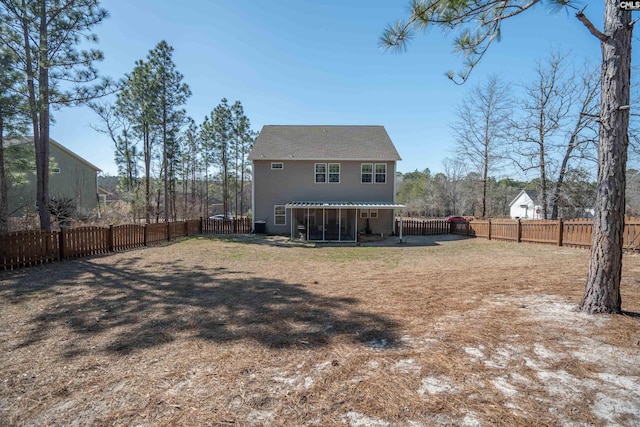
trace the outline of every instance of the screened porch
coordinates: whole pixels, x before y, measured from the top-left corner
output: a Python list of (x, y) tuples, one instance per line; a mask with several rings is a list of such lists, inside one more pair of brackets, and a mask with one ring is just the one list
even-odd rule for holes
[[(319, 242), (358, 242), (358, 232), (366, 232), (370, 225), (370, 221), (381, 221), (379, 211), (391, 211), (404, 208), (404, 205), (392, 203), (334, 202), (309, 202), (293, 201), (284, 206), (289, 209), (291, 229), (291, 239), (305, 240)], [(387, 228), (390, 235), (393, 230), (393, 215), (390, 215), (390, 222)]]

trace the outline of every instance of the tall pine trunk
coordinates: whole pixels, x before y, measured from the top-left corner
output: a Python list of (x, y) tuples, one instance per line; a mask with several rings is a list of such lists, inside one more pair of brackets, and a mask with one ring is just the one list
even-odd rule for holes
[(151, 142), (149, 132), (149, 126), (145, 123), (143, 126), (144, 156), (145, 170), (145, 223), (150, 224), (151, 206), (150, 179), (151, 171)]
[(631, 48), (632, 33), (631, 12), (620, 9), (618, 1), (608, 0), (605, 5), (604, 35), (601, 39), (602, 56), (603, 60), (602, 71), (600, 128), (595, 214), (588, 277), (584, 296), (580, 308), (588, 313), (611, 313), (620, 312), (621, 308), (620, 286), (622, 265), (622, 241), (624, 225), (627, 151), (629, 141), (627, 133), (629, 120)]
[(223, 156), (222, 161), (223, 169), (222, 167), (223, 176), (222, 180), (223, 187), (222, 191), (223, 195), (223, 213), (226, 220), (229, 210), (229, 201), (230, 197), (229, 197), (228, 174), (228, 165), (227, 146), (225, 142), (224, 147), (224, 151), (222, 155)]
[(164, 221), (169, 223), (170, 213), (169, 176), (168, 159), (167, 116), (166, 93), (166, 89), (163, 78), (162, 91), (162, 122), (163, 144), (162, 167), (164, 170), (164, 178), (163, 182), (164, 194)]
[(204, 199), (204, 215), (205, 217), (209, 217), (209, 184), (208, 165), (208, 159), (205, 168), (205, 178)]
[(245, 154), (244, 146), (242, 151), (241, 166), (241, 171), (240, 194), (240, 215), (243, 216), (245, 211), (244, 200), (244, 191), (245, 169), (245, 158), (246, 158)]
[(39, 121), (39, 137), (35, 139), (35, 150), (37, 191), (36, 193), (39, 216), (40, 218), (41, 230), (50, 231), (51, 227), (49, 204), (49, 196), (48, 192), (49, 186), (49, 67), (47, 55), (48, 50), (47, 29), (47, 24), (48, 20), (47, 15), (46, 0), (40, 0), (39, 50), (39, 62), (38, 99)]
[[(50, 231), (51, 227), (48, 205), (48, 122), (45, 130), (41, 128), (43, 108), (49, 108), (40, 104), (43, 100), (43, 86), (48, 80), (46, 70), (39, 69), (39, 79), (45, 80), (39, 80), (38, 101), (36, 101), (35, 72), (32, 61), (31, 40), (29, 34), (28, 20), (26, 19), (27, 11), (26, 0), (23, 0), (21, 6), (23, 17), (21, 21), (25, 54), (25, 59), (27, 79), (28, 100), (33, 132), (36, 170), (36, 203), (38, 208), (41, 230)], [(40, 42), (44, 42), (46, 47), (46, 0), (40, 0)], [(39, 67), (43, 67), (43, 58), (39, 57)], [(46, 131), (46, 145), (42, 133)], [(43, 54), (42, 46), (41, 44), (39, 55)], [(42, 158), (46, 153), (47, 159)]]
[(0, 111), (0, 233), (5, 233), (9, 231), (8, 220), (8, 185), (5, 167), (4, 148), (4, 140), (3, 136), (4, 130), (4, 124), (2, 115)]

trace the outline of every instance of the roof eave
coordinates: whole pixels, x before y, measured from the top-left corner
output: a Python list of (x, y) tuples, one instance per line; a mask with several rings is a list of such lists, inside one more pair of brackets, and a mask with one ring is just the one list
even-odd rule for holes
[(403, 209), (407, 207), (401, 204), (386, 202), (365, 202), (333, 201), (292, 201), (285, 204), (285, 208), (295, 208), (299, 209), (310, 208), (319, 208), (342, 209)]
[(254, 161), (364, 161), (368, 162), (393, 161), (399, 161), (403, 160), (400, 157), (396, 158), (339, 158), (331, 157), (323, 158), (325, 157), (320, 158), (308, 157), (310, 158), (286, 157), (260, 157), (258, 158), (250, 156), (247, 160)]

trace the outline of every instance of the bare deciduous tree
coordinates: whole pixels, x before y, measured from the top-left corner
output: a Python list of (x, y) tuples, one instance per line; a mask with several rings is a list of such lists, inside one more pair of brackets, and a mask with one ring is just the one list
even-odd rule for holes
[[(522, 115), (513, 121), (514, 138), (517, 142), (514, 152), (514, 161), (524, 171), (536, 170), (537, 174), (542, 218), (550, 218), (549, 206), (552, 176), (558, 173), (560, 184), (573, 150), (580, 141), (580, 134), (584, 123), (591, 120), (574, 109), (579, 100), (576, 94), (582, 90), (577, 83), (576, 75), (568, 65), (568, 55), (553, 52), (545, 62), (537, 62), (535, 80), (524, 84), (525, 93), (520, 108)], [(564, 133), (570, 133), (577, 132), (573, 137), (569, 136), (569, 141), (565, 148)], [(576, 116), (575, 128), (568, 131), (574, 115)], [(587, 97), (589, 102), (595, 95), (592, 91)], [(589, 103), (587, 109), (591, 108), (593, 104)]]
[(481, 176), (481, 217), (485, 217), (487, 213), (487, 186), (489, 175), (504, 161), (508, 132), (511, 121), (513, 102), (510, 94), (511, 90), (509, 85), (501, 81), (495, 76), (491, 76), (486, 83), (475, 86), (469, 91), (457, 109), (457, 121), (452, 125), (456, 140), (456, 152), (459, 159), (473, 166)]
[[(587, 65), (578, 79), (576, 89), (573, 93), (575, 109), (572, 115), (570, 125), (564, 136), (563, 141), (559, 148), (562, 155), (552, 196), (550, 200), (551, 206), (551, 219), (558, 219), (560, 196), (568, 193), (564, 188), (565, 178), (568, 172), (579, 169), (585, 161), (596, 163), (595, 148), (598, 134), (596, 116), (598, 105), (599, 88), (600, 84), (597, 73)], [(571, 195), (571, 199), (580, 198), (580, 195)], [(589, 179), (587, 174), (584, 179)], [(577, 163), (575, 166), (570, 163)]]
[(463, 190), (463, 183), (467, 170), (466, 164), (459, 159), (444, 158), (443, 163), (444, 174), (446, 177), (445, 192), (451, 215), (462, 215), (464, 207), (467, 203), (467, 195)]

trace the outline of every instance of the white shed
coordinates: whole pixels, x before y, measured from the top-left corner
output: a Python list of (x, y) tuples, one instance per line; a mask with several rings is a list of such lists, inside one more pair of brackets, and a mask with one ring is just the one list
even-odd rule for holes
[(522, 190), (514, 200), (510, 204), (510, 217), (516, 219), (518, 218), (523, 219), (543, 219), (542, 214), (542, 210), (538, 200), (538, 192), (534, 190)]

